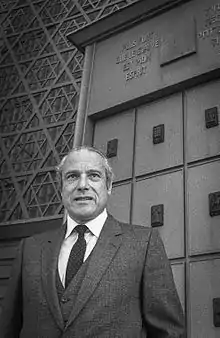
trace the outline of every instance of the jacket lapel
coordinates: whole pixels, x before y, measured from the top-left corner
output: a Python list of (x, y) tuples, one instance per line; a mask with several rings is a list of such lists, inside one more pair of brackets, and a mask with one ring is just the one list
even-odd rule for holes
[(56, 287), (56, 275), (58, 260), (59, 253), (61, 244), (64, 237), (65, 231), (65, 227), (64, 225), (59, 229), (50, 233), (50, 234), (45, 241), (43, 245), (42, 256), (42, 280), (44, 289), (46, 296), (47, 301), (51, 311), (57, 323), (62, 330), (64, 327), (64, 323), (59, 303)]
[(69, 326), (77, 316), (91, 296), (105, 271), (108, 267), (115, 255), (121, 244), (122, 238), (122, 232), (120, 224), (113, 217), (109, 215), (104, 225), (99, 238), (93, 251), (90, 260), (87, 272), (83, 281), (78, 295), (75, 303), (72, 310), (68, 321), (66, 326)]

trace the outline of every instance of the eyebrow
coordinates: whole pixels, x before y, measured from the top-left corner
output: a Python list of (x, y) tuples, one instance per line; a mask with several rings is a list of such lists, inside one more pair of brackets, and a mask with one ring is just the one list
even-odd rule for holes
[(98, 169), (90, 169), (87, 171), (86, 172), (90, 173), (91, 172), (92, 173), (97, 172), (98, 173), (102, 173), (102, 171)]
[[(96, 169), (90, 169), (86, 170), (86, 172), (87, 174), (92, 173), (96, 173), (105, 174), (105, 172), (100, 171), (102, 170)], [(67, 171), (64, 175), (65, 176), (72, 173), (81, 173), (81, 170), (77, 169), (75, 169)]]

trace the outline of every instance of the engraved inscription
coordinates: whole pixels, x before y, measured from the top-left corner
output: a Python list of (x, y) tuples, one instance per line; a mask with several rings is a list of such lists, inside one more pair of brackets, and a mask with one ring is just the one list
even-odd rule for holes
[(207, 129), (218, 126), (219, 122), (218, 121), (218, 109), (217, 107), (213, 107), (205, 110), (205, 115), (206, 127)]
[(159, 47), (159, 39), (155, 32), (150, 32), (140, 36), (136, 39), (127, 42), (123, 44), (122, 49), (120, 53), (116, 59), (116, 64), (121, 66), (122, 71), (123, 71), (126, 82), (134, 79), (139, 78), (143, 75), (147, 73), (147, 69), (151, 61), (152, 53), (153, 49)]
[(210, 193), (209, 196), (209, 213), (211, 217), (220, 215), (220, 192), (218, 191), (219, 192)]
[(220, 2), (216, 4), (211, 6), (206, 9), (205, 10), (205, 26), (203, 30), (198, 33), (198, 38), (201, 39), (210, 39), (212, 45), (214, 49), (216, 49), (218, 54), (220, 54)]
[(118, 143), (118, 139), (113, 139), (109, 141), (108, 140), (107, 147), (107, 158), (111, 158), (112, 157), (117, 156)]
[(164, 222), (164, 205), (162, 204), (158, 205), (155, 205), (151, 207), (151, 225), (152, 227), (156, 227), (163, 226)]
[(154, 126), (153, 129), (153, 144), (157, 144), (165, 142), (164, 141), (164, 124), (159, 124), (161, 125)]

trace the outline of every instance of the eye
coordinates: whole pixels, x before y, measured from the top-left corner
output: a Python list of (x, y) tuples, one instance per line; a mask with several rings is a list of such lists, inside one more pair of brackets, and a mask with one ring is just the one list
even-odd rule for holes
[(76, 180), (77, 179), (79, 175), (76, 173), (73, 172), (69, 173), (65, 176), (66, 180), (70, 181), (71, 180)]
[(90, 179), (95, 180), (99, 180), (101, 178), (101, 174), (97, 172), (92, 172), (94, 173), (91, 173), (88, 175)]

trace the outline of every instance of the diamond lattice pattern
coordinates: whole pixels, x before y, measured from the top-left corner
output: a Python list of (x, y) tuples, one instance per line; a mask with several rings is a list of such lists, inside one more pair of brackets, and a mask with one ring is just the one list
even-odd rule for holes
[(63, 213), (60, 195), (54, 168), (61, 158), (71, 149), (73, 142), (76, 114), (83, 66), (83, 55), (66, 39), (66, 35), (111, 13), (131, 4), (138, 0), (6, 0), (0, 2), (1, 33), (0, 38), (0, 222), (3, 223), (27, 219), (42, 217), (50, 218)]

